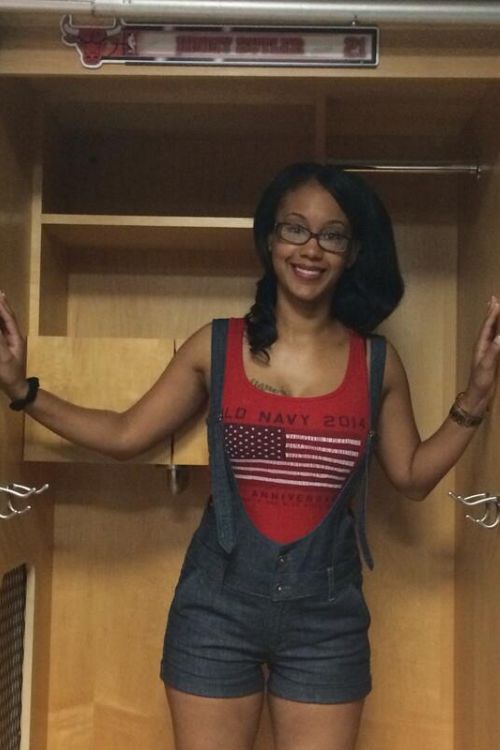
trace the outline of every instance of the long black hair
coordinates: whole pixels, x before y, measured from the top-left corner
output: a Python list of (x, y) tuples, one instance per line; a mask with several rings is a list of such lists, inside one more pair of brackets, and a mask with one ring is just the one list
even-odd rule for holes
[(274, 229), (277, 212), (286, 194), (307, 183), (316, 182), (331, 194), (350, 221), (352, 241), (357, 253), (354, 262), (345, 269), (337, 284), (332, 297), (331, 314), (345, 325), (361, 334), (369, 333), (394, 310), (404, 293), (404, 285), (399, 268), (391, 220), (380, 198), (360, 177), (332, 165), (324, 165), (312, 162), (291, 164), (281, 171), (264, 190), (256, 209), (253, 228), (255, 246), (264, 270), (262, 278), (258, 281), (255, 301), (245, 319), (247, 334), (252, 354), (261, 353), (268, 358), (268, 349), (277, 339), (275, 312), (277, 281), (269, 248), (269, 239)]

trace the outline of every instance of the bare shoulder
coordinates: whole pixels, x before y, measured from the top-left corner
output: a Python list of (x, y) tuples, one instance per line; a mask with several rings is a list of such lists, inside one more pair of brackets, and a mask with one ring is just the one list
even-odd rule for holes
[(210, 372), (211, 348), (212, 324), (208, 323), (196, 331), (187, 339), (183, 343), (176, 353), (175, 359), (180, 363), (191, 368), (202, 377), (207, 384)]
[(384, 375), (384, 384), (383, 386), (385, 394), (392, 390), (400, 388), (407, 385), (407, 377), (405, 367), (401, 358), (395, 346), (390, 341), (386, 339), (386, 359)]

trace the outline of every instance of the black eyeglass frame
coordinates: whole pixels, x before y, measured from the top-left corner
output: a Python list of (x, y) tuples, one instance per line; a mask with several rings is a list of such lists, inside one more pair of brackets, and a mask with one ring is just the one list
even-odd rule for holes
[[(279, 222), (274, 225), (273, 230), (281, 241), (286, 242), (293, 245), (300, 246), (307, 244), (311, 238), (315, 239), (318, 245), (324, 252), (341, 255), (345, 255), (349, 250), (350, 244), (352, 241), (352, 237), (339, 232), (335, 232), (336, 235), (346, 240), (346, 249), (337, 251), (326, 248), (321, 244), (321, 237), (325, 235), (325, 231), (319, 232), (317, 233), (313, 232), (303, 225), (301, 224), (290, 222)], [(294, 226), (299, 227), (309, 234), (304, 241), (298, 242), (283, 238), (280, 231), (282, 226)]]

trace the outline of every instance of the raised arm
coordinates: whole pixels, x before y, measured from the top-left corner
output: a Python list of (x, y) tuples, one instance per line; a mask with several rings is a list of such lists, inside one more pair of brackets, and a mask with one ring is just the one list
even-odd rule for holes
[[(33, 418), (54, 432), (75, 443), (118, 459), (132, 458), (166, 438), (202, 408), (208, 397), (207, 385), (210, 357), (211, 326), (207, 325), (187, 340), (154, 385), (139, 401), (123, 412), (118, 412), (86, 408), (67, 402), (44, 390), (40, 389), (34, 402), (26, 407), (25, 411)], [(27, 392), (25, 372), (25, 344), (14, 315), (5, 296), (0, 293), (0, 389), (12, 400), (24, 398)]]
[[(384, 395), (379, 420), (377, 456), (387, 475), (395, 487), (411, 499), (419, 500), (424, 499), (446, 473), (456, 464), (477, 429), (461, 425), (448, 416), (436, 432), (423, 442), (416, 427), (406, 374), (398, 353), (389, 345), (384, 383)], [(459, 406), (471, 416), (483, 415), (494, 393), (497, 368), (500, 352), (500, 303), (493, 297), (476, 343), (468, 384)]]

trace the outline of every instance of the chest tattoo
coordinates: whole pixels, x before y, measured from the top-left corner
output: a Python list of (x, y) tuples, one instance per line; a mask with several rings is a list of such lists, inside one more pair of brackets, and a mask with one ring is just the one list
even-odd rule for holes
[(288, 396), (287, 392), (283, 389), (268, 385), (261, 382), (254, 378), (252, 378), (251, 381), (252, 384), (261, 390), (281, 395)]

